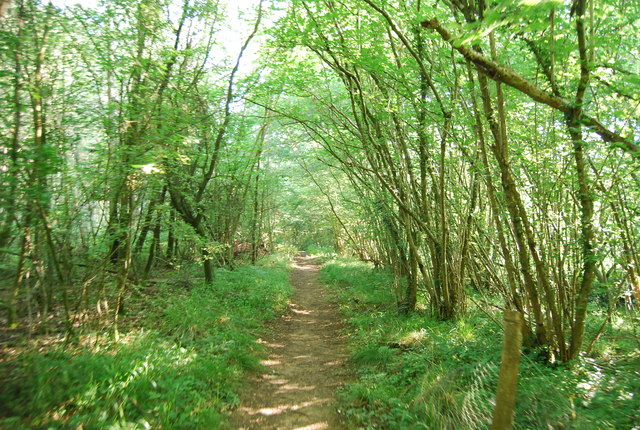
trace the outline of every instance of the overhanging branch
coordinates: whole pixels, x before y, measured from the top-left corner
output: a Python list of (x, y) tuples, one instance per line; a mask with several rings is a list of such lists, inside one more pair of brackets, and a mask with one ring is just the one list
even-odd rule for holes
[[(512, 87), (527, 95), (536, 101), (547, 105), (564, 113), (573, 111), (575, 106), (567, 100), (544, 91), (525, 79), (516, 72), (500, 65), (471, 48), (462, 44), (456, 44), (451, 33), (438, 22), (437, 18), (421, 22), (422, 27), (434, 30), (456, 50), (475, 65), (481, 72), (494, 81), (503, 83)], [(580, 122), (586, 127), (600, 136), (604, 141), (620, 147), (635, 158), (640, 160), (640, 145), (608, 129), (597, 120), (583, 113), (580, 117)]]

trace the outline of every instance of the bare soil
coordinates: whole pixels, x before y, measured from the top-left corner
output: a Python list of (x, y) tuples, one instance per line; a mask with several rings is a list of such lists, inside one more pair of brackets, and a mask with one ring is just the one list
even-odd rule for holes
[(345, 429), (337, 412), (335, 392), (346, 376), (346, 350), (341, 337), (341, 322), (337, 308), (318, 280), (318, 264), (310, 257), (300, 256), (296, 258), (291, 280), (295, 290), (287, 313), (271, 325), (271, 335), (263, 342), (268, 346), (269, 356), (262, 364), (267, 368), (264, 373), (251, 376), (240, 405), (231, 417), (232, 429), (291, 429), (300, 430), (323, 429)]

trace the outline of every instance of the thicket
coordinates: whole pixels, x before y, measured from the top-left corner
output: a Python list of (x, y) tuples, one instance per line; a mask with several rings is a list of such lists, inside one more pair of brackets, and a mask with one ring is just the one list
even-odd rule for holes
[(176, 273), (165, 282), (155, 285), (153, 289), (135, 289), (129, 301), (129, 316), (122, 321), (122, 336), (117, 341), (101, 330), (85, 333), (80, 344), (68, 345), (61, 336), (21, 342), (4, 349), (0, 366), (0, 428), (219, 428), (225, 423), (225, 414), (239, 404), (238, 394), (245, 371), (257, 369), (265, 348), (257, 342), (264, 322), (281, 313), (291, 292), (287, 260), (271, 258), (271, 264), (259, 266), (246, 266), (234, 271), (220, 270), (213, 284), (197, 283), (184, 287), (184, 280), (194, 276), (195, 268)]
[(427, 296), (431, 313), (442, 320), (454, 319), (466, 313), (468, 287), (502, 295), (505, 305), (525, 315), (524, 345), (546, 349), (549, 361), (569, 362), (589, 350), (591, 339), (585, 338), (588, 303), (595, 293), (605, 297), (612, 309), (619, 300), (634, 308), (640, 296), (638, 245), (640, 237), (638, 159), (640, 64), (637, 60), (638, 32), (633, 16), (640, 14), (637, 4), (614, 0), (596, 7), (591, 0), (576, 0), (571, 5), (553, 1), (446, 1), (442, 2), (347, 0), (338, 3), (322, 0), (292, 0), (278, 26), (273, 28), (269, 64), (276, 64), (273, 75), (288, 96), (271, 108), (287, 120), (292, 134), (307, 139), (306, 168), (333, 218), (334, 246), (393, 271), (398, 286), (396, 301), (401, 312), (412, 313), (420, 296)]
[[(399, 315), (393, 303), (393, 277), (391, 273), (374, 269), (371, 264), (342, 259), (335, 259), (322, 266), (322, 279), (332, 286), (348, 324), (350, 359), (355, 378), (346, 384), (340, 392), (340, 409), (350, 424), (357, 428), (463, 429), (486, 429), (491, 422), (500, 363), (502, 336), (500, 309), (488, 310), (484, 307), (470, 306), (467, 314), (453, 321), (442, 321), (429, 314), (427, 302), (418, 303), (418, 311), (410, 316)], [(621, 308), (607, 325), (601, 341), (591, 353), (571, 365), (550, 366), (536, 351), (525, 351), (522, 357), (516, 404), (514, 429), (566, 428), (571, 429), (633, 429), (640, 420), (640, 408), (638, 371), (640, 364), (638, 322), (632, 323), (626, 311)], [(594, 335), (606, 317), (606, 309), (592, 304), (587, 321), (587, 334)], [(478, 302), (486, 300), (496, 307), (502, 305), (501, 297), (494, 295), (487, 296), (477, 291), (469, 291), (470, 297)]]

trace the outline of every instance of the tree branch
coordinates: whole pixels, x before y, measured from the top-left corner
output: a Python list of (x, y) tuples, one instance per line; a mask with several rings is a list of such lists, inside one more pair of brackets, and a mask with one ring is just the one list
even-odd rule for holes
[[(467, 46), (455, 43), (453, 37), (449, 31), (441, 25), (437, 19), (432, 19), (421, 22), (422, 27), (435, 30), (438, 34), (456, 50), (475, 65), (481, 72), (494, 81), (503, 83), (512, 87), (527, 95), (536, 101), (547, 105), (564, 113), (568, 113), (577, 108), (574, 104), (563, 98), (548, 93), (537, 87), (513, 70), (503, 67)], [(608, 129), (596, 119), (582, 113), (579, 120), (586, 127), (600, 136), (604, 141), (620, 147), (635, 158), (640, 160), (640, 145)]]

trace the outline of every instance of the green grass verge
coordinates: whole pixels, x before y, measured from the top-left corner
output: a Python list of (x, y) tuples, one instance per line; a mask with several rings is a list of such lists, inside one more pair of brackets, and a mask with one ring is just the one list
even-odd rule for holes
[(66, 347), (60, 345), (32, 352), (27, 348), (0, 363), (0, 428), (85, 429), (141, 429), (152, 428), (175, 429), (215, 429), (223, 425), (226, 412), (238, 404), (237, 391), (244, 371), (258, 366), (262, 349), (257, 342), (262, 323), (284, 310), (291, 291), (287, 267), (282, 261), (272, 260), (270, 267), (245, 266), (233, 271), (217, 271), (214, 286), (199, 285), (190, 290), (160, 285), (152, 287), (154, 293), (142, 292), (140, 300), (146, 300), (146, 313), (136, 330), (130, 330), (117, 341), (109, 341), (103, 335), (90, 345)]
[[(335, 291), (348, 324), (351, 352), (350, 361), (357, 377), (344, 386), (340, 394), (342, 410), (352, 428), (411, 429), (485, 429), (489, 426), (494, 405), (503, 333), (492, 319), (500, 319), (500, 314), (490, 315), (474, 309), (457, 321), (444, 322), (435, 320), (420, 312), (407, 317), (398, 315), (394, 303), (390, 275), (373, 269), (371, 265), (345, 260), (334, 260), (324, 265), (321, 272), (323, 281)], [(608, 351), (617, 350), (615, 355), (607, 354), (584, 359), (570, 367), (549, 367), (525, 355), (522, 359), (515, 418), (515, 429), (631, 429), (640, 424), (640, 362), (636, 344), (614, 341), (612, 336), (602, 341)]]

